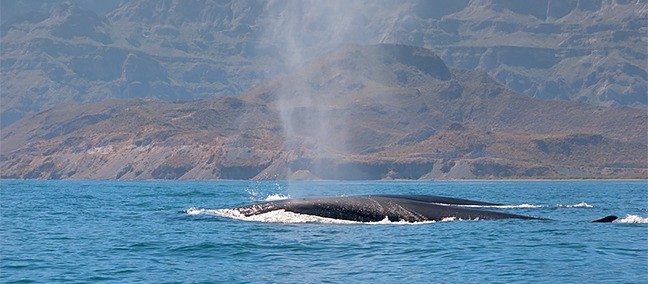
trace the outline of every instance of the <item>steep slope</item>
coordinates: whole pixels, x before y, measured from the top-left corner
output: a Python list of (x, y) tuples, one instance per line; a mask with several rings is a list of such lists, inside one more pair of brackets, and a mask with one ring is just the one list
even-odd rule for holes
[(385, 44), (372, 46), (352, 45), (322, 57), (292, 75), (274, 79), (258, 86), (239, 99), (227, 97), (195, 102), (175, 103), (141, 100), (115, 101), (55, 108), (29, 116), (3, 130), (0, 140), (0, 172), (4, 178), (86, 178), (127, 179), (174, 178), (279, 179), (409, 179), (584, 176), (648, 176), (646, 135), (648, 131), (648, 114), (640, 109), (628, 108), (598, 107), (574, 102), (537, 100), (511, 91), (483, 72), (450, 68), (429, 49), (401, 45)]
[(174, 103), (145, 100), (108, 101), (100, 103), (58, 107), (25, 118), (5, 130), (0, 138), (2, 157), (2, 178), (34, 178), (57, 179), (62, 178), (91, 179), (243, 179), (252, 178), (270, 162), (276, 150), (281, 144), (278, 118), (264, 106), (248, 103), (229, 96), (207, 101)]
[[(413, 165), (420, 164), (423, 169), (442, 164), (446, 173), (433, 173), (428, 178), (445, 176), (455, 166), (470, 164), (464, 173), (449, 173), (449, 177), (457, 176), (529, 176), (599, 174), (627, 171), (623, 169), (614, 169), (616, 164), (645, 171), (647, 159), (646, 149), (647, 113), (638, 109), (596, 107), (575, 102), (542, 101), (515, 93), (482, 72), (448, 68), (431, 50), (401, 45), (380, 45), (376, 46), (351, 46), (314, 63), (294, 76), (276, 80), (251, 91), (245, 97), (275, 106), (281, 114), (287, 139), (302, 146), (297, 153), (290, 152), (285, 161), (275, 161), (288, 164), (294, 172), (311, 172), (314, 176), (332, 178), (328, 173), (338, 171), (331, 158), (346, 161), (367, 172), (370, 164), (380, 164), (387, 168), (393, 164)], [(371, 178), (385, 178), (387, 170), (382, 169)], [(393, 177), (421, 178), (416, 175), (402, 176), (394, 171)], [(463, 171), (467, 167), (461, 166), (454, 171)]]

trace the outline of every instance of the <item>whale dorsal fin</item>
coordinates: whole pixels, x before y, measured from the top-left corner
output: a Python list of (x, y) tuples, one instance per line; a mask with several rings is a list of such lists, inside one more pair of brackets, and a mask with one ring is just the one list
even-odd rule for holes
[(608, 223), (615, 221), (618, 217), (614, 215), (610, 215), (596, 220), (591, 221), (593, 222)]

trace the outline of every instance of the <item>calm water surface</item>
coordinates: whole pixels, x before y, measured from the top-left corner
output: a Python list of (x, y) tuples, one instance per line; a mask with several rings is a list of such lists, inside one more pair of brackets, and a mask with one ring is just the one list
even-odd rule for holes
[[(339, 283), (360, 282), (383, 283), (531, 282), (540, 283), (648, 283), (648, 181), (526, 181), (504, 182), (212, 182), (151, 181), (139, 182), (93, 181), (23, 181), (1, 180), (0, 185), (1, 218), (0, 253), (0, 283), (102, 282), (123, 283), (143, 282), (148, 283)], [(440, 195), (515, 205), (501, 211), (549, 218), (553, 221), (504, 220), (490, 221), (459, 221), (418, 224), (305, 224), (250, 222), (223, 217), (213, 213), (218, 209), (233, 207), (278, 196), (302, 197), (307, 196), (373, 194), (374, 193)], [(609, 214), (619, 215), (622, 220), (607, 224), (587, 222)]]

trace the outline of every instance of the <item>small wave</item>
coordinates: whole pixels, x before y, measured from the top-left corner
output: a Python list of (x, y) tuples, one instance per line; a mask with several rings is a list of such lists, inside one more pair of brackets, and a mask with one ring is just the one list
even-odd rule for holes
[(629, 214), (625, 216), (625, 217), (615, 221), (619, 223), (630, 224), (648, 224), (648, 217), (643, 217), (636, 215), (631, 215)]
[(275, 194), (271, 194), (265, 198), (265, 201), (274, 201), (278, 200), (289, 199), (290, 197), (289, 195)]
[(195, 208), (191, 207), (193, 208), (186, 209), (185, 212), (188, 215), (193, 215), (191, 216), (207, 214), (212, 215), (217, 215), (217, 211), (219, 210), (206, 209), (200, 208)]
[(589, 204), (585, 202), (581, 202), (581, 203), (571, 205), (567, 205), (559, 204), (555, 205), (555, 207), (560, 208), (593, 208), (594, 206)]
[[(477, 208), (487, 208), (508, 209), (526, 209), (543, 208), (548, 206), (531, 204), (523, 203), (525, 204), (513, 205), (455, 205), (460, 207)], [(589, 204), (585, 202), (581, 202), (581, 203), (569, 205), (557, 204), (553, 207), (558, 208), (593, 208), (594, 206)], [(443, 205), (454, 206), (451, 204), (440, 204)]]
[(540, 205), (528, 204), (524, 203), (526, 204), (512, 205), (459, 205), (459, 207), (480, 208), (499, 208), (503, 209), (520, 208), (540, 208), (544, 207)]
[(403, 220), (397, 221), (392, 221), (387, 217), (386, 216), (383, 220), (375, 222), (354, 222), (357, 223), (363, 224), (378, 225), (384, 224), (391, 225), (413, 225), (428, 224), (434, 223), (438, 222), (433, 220), (427, 221), (411, 222)]
[(440, 222), (446, 222), (463, 221), (478, 221), (479, 219), (480, 218), (470, 219), (465, 219), (454, 217), (445, 217), (440, 220)]

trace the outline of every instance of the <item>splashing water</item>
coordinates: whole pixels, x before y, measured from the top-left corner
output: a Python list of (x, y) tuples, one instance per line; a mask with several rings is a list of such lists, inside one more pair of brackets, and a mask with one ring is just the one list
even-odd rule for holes
[[(460, 207), (479, 208), (487, 208), (508, 209), (527, 209), (544, 208), (549, 206), (530, 204), (525, 203), (517, 205), (459, 205)], [(581, 203), (570, 205), (557, 204), (553, 207), (558, 208), (594, 208), (594, 206), (589, 204), (585, 202), (581, 202)]]
[[(190, 208), (184, 211), (188, 215), (196, 216), (197, 215), (208, 215), (224, 217), (243, 221), (254, 222), (272, 223), (295, 224), (313, 223), (320, 224), (367, 224), (374, 225), (399, 224), (403, 225), (428, 224), (437, 223), (433, 220), (429, 221), (411, 222), (402, 220), (400, 221), (391, 221), (387, 216), (382, 220), (374, 222), (364, 222), (329, 218), (312, 215), (296, 213), (281, 209), (254, 215), (246, 216), (239, 211), (234, 209), (216, 209)], [(480, 218), (470, 219), (464, 219), (453, 217), (446, 217), (437, 222), (474, 221), (478, 221)]]
[(458, 205), (459, 207), (478, 208), (488, 208), (509, 209), (514, 209), (518, 208), (523, 209), (540, 208), (544, 207), (541, 205), (537, 205), (529, 204), (523, 203), (525, 204), (515, 205)]
[(265, 201), (274, 201), (278, 200), (289, 199), (290, 197), (289, 195), (275, 194), (271, 194), (265, 198)]
[[(278, 193), (272, 193), (265, 195), (267, 191), (257, 187), (258, 186), (251, 186), (246, 188), (246, 192), (247, 192), (249, 196), (249, 200), (252, 202), (265, 201), (271, 201), (285, 199), (290, 198), (289, 195), (285, 195)], [(280, 192), (284, 190), (280, 183), (275, 183), (272, 191), (276, 192)], [(261, 196), (267, 196), (264, 198)]]
[(248, 216), (241, 214), (238, 210), (230, 209), (221, 209), (217, 210), (212, 210), (208, 213), (223, 217), (246, 221), (273, 223), (311, 223), (334, 224), (358, 224), (359, 222), (320, 217), (318, 216), (295, 213), (283, 210), (276, 210), (265, 213)]
[(561, 208), (593, 208), (594, 206), (589, 204), (585, 202), (581, 202), (581, 203), (570, 205), (557, 204), (556, 207)]
[(625, 217), (618, 220), (616, 220), (616, 222), (626, 224), (648, 224), (648, 217), (643, 217), (636, 215), (631, 215), (629, 214), (625, 216)]
[(188, 215), (193, 215), (191, 216), (207, 214), (213, 215), (217, 213), (216, 212), (217, 210), (206, 209), (202, 208), (197, 208), (191, 207), (193, 208), (186, 209), (185, 212)]

